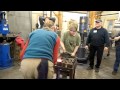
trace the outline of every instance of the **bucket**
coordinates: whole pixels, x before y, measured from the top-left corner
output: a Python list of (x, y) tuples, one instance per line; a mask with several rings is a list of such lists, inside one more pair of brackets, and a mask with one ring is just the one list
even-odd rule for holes
[(6, 43), (7, 44), (0, 44), (0, 69), (4, 69), (8, 68), (12, 66), (12, 60), (10, 56), (10, 44)]

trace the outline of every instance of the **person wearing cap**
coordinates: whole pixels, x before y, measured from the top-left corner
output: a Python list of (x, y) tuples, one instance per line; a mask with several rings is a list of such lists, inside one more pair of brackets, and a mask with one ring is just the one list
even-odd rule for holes
[(95, 23), (95, 28), (91, 29), (89, 35), (88, 35), (85, 48), (88, 49), (88, 45), (89, 47), (89, 52), (90, 50), (89, 57), (90, 63), (88, 68), (86, 69), (88, 70), (92, 70), (94, 67), (94, 60), (95, 54), (97, 51), (97, 61), (95, 67), (95, 72), (99, 72), (99, 70), (103, 54), (103, 51), (106, 51), (107, 53), (108, 49), (108, 48), (110, 44), (108, 33), (106, 29), (102, 27), (102, 20), (96, 20)]
[(58, 54), (60, 43), (60, 39), (56, 33), (52, 31), (52, 27), (54, 24), (54, 22), (50, 20), (48, 19), (50, 18), (46, 18), (44, 23), (44, 27), (40, 29), (38, 29), (30, 33), (28, 41), (26, 43), (23, 48), (21, 52), (20, 57), (22, 59), (21, 63), (20, 70), (22, 73), (24, 77), (24, 79), (52, 79), (54, 74), (54, 70), (53, 66), (56, 62), (57, 60)]

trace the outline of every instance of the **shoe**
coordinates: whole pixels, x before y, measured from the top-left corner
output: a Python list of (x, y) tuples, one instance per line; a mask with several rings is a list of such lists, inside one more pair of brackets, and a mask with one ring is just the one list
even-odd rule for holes
[(87, 69), (88, 70), (92, 70), (94, 68), (89, 66)]
[(113, 71), (112, 74), (112, 75), (116, 75), (117, 73), (117, 71)]
[(95, 68), (95, 72), (99, 72), (99, 68)]

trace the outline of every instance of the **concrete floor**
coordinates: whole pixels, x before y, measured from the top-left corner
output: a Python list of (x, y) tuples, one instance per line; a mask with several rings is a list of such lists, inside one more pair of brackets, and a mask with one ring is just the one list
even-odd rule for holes
[(0, 71), (0, 79), (23, 79), (23, 77), (20, 71), (19, 70), (20, 63), (16, 62), (14, 62), (13, 66), (7, 69), (1, 70)]
[[(88, 66), (88, 64), (78, 64), (76, 70), (75, 79), (120, 79), (120, 68), (118, 74), (114, 76), (114, 75), (111, 74), (112, 72), (115, 59), (115, 54), (114, 49), (113, 49), (110, 56), (107, 58), (102, 60), (101, 68), (100, 69), (99, 73), (97, 73), (93, 70), (86, 70), (86, 69)], [(0, 70), (0, 79), (23, 79), (22, 75), (19, 70), (19, 64), (18, 62), (14, 62), (14, 66), (10, 68), (2, 70)]]
[[(120, 79), (120, 68), (117, 75), (112, 75), (113, 67), (115, 59), (115, 52), (114, 47), (111, 51), (111, 53), (109, 57), (107, 57), (104, 53), (103, 58), (101, 65), (100, 70), (97, 74), (94, 69), (92, 70), (86, 70), (86, 68), (90, 65), (88, 64), (79, 64), (76, 69), (76, 73), (75, 78), (78, 79)], [(104, 59), (105, 58), (107, 59)]]

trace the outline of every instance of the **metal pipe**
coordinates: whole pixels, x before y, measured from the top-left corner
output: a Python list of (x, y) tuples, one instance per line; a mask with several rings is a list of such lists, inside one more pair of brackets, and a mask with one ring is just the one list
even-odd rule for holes
[(120, 10), (119, 12), (118, 21), (120, 21)]
[(83, 14), (87, 14), (87, 10), (85, 13), (81, 11), (80, 12), (74, 11), (61, 11), (64, 12), (74, 13)]
[(44, 16), (44, 10), (43, 12), (43, 18)]
[(52, 17), (52, 11), (50, 11), (50, 17)]
[(90, 11), (87, 11), (88, 22), (87, 31), (88, 34), (90, 27), (90, 18), (89, 20), (90, 16)]
[(104, 16), (111, 15), (120, 14), (118, 13), (112, 13), (114, 14), (109, 14), (101, 15), (99, 16)]
[(47, 11), (43, 11), (43, 16), (44, 18), (46, 14), (47, 17)]

